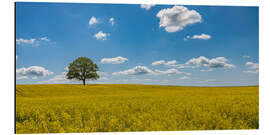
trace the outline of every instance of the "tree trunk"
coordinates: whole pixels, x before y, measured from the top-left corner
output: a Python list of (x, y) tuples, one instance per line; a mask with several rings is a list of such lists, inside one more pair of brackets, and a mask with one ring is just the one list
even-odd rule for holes
[(85, 85), (85, 79), (83, 79), (83, 85)]

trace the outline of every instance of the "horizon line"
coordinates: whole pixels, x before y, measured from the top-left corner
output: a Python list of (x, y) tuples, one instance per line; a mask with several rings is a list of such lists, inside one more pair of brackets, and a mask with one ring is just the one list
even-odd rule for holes
[[(195, 86), (185, 85), (187, 86), (183, 85), (165, 85), (159, 84), (161, 85), (157, 84), (85, 84), (88, 85), (147, 85), (152, 86), (150, 85), (163, 86), (171, 86), (186, 87), (259, 87), (259, 85), (247, 85), (231, 86)], [(66, 84), (64, 83), (60, 84), (62, 83), (55, 84), (51, 84), (47, 83), (49, 84), (14, 84), (17, 85), (84, 85), (82, 84)]]

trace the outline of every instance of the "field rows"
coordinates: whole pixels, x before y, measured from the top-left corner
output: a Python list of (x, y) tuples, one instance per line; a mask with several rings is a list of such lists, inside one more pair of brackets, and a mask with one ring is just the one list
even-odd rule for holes
[(166, 86), (144, 85), (98, 85), (88, 85), (84, 86), (80, 85), (16, 85), (16, 133), (47, 133), (70, 132), (98, 132), (121, 131), (154, 131), (197, 130), (226, 129), (256, 129), (259, 127), (258, 122), (259, 117), (258, 92), (258, 87), (188, 87)]

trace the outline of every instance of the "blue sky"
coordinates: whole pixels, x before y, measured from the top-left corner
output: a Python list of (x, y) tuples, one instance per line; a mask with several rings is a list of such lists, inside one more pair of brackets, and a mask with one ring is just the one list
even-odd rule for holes
[(82, 83), (77, 81), (65, 79), (66, 66), (78, 57), (83, 56), (91, 58), (100, 68), (99, 74), (101, 78), (95, 81), (90, 81), (87, 83), (99, 83), (120, 84), (124, 83), (147, 84), (174, 85), (205, 86), (231, 86), (258, 85), (258, 73), (259, 69), (258, 60), (258, 7), (236, 7), (169, 5), (145, 5), (105, 4), (79, 4), (49, 3), (20, 3), (16, 4), (16, 82), (20, 84), (55, 83)]

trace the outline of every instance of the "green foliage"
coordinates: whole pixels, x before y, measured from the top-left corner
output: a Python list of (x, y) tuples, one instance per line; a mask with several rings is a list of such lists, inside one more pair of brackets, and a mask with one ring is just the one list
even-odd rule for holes
[(74, 132), (93, 132), (138, 131), (165, 131), (188, 130), (206, 130), (229, 129), (258, 129), (259, 125), (259, 94), (258, 87), (187, 87), (167, 86), (145, 85), (126, 85), (122, 84), (94, 85), (67, 85), (69, 84), (55, 85), (50, 84), (48, 85), (17, 85), (16, 88), (22, 91), (16, 98), (16, 129), (17, 133), (51, 133)]
[(95, 80), (99, 78), (99, 75), (97, 74), (98, 68), (98, 66), (90, 59), (86, 57), (79, 57), (70, 64), (68, 68), (68, 73), (66, 75), (68, 80), (69, 79), (73, 79), (82, 80), (84, 85), (85, 85), (85, 81), (88, 79)]

